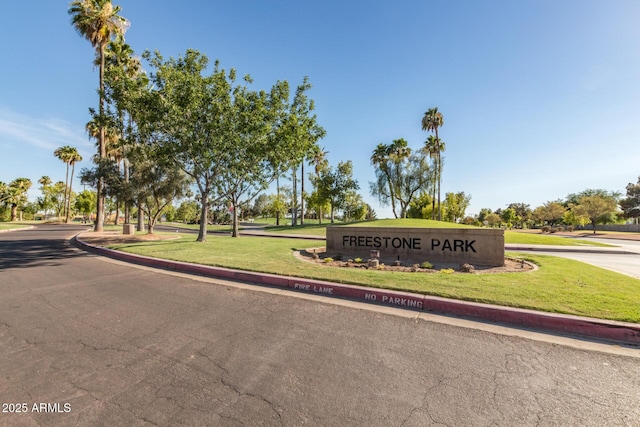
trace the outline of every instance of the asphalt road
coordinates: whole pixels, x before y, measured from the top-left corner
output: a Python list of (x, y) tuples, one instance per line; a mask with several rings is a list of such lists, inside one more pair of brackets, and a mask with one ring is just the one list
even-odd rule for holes
[(65, 240), (79, 230), (64, 226), (40, 226), (33, 230), (0, 234), (0, 426), (58, 425), (161, 426), (197, 425), (444, 426), (528, 425), (597, 426), (640, 426), (640, 350), (576, 343), (565, 345), (552, 336), (549, 342), (523, 337), (503, 329), (460, 327), (455, 319), (432, 321), (431, 316), (267, 289), (260, 289), (134, 267), (77, 251)]

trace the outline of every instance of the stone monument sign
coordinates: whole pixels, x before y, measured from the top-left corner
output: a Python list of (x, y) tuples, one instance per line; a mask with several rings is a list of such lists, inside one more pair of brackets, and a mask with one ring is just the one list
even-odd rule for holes
[(452, 263), (465, 263), (489, 266), (504, 266), (504, 230), (498, 229), (470, 228), (409, 228), (391, 227), (329, 226), (326, 232), (326, 253), (368, 258), (371, 249), (380, 251), (380, 260), (394, 260), (399, 259), (406, 262), (420, 262), (424, 261)]

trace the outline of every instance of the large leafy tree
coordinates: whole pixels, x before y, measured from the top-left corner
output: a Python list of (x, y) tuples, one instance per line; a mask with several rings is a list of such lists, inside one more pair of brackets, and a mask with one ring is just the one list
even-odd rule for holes
[(45, 175), (40, 178), (37, 182), (41, 185), (40, 189), (42, 193), (42, 197), (39, 197), (37, 202), (38, 204), (38, 208), (44, 212), (44, 220), (46, 221), (48, 218), (48, 213), (51, 208), (53, 208), (52, 189), (52, 181), (50, 177)]
[(353, 190), (346, 193), (344, 203), (342, 208), (345, 222), (354, 221), (358, 221), (365, 220), (369, 212), (369, 207), (364, 201), (361, 195), (355, 191)]
[[(438, 214), (438, 220), (442, 220), (441, 202), (440, 193), (442, 169), (442, 157), (441, 153), (445, 150), (445, 145), (438, 135), (438, 129), (443, 126), (444, 122), (443, 115), (439, 112), (437, 107), (434, 107), (425, 112), (422, 119), (422, 130), (430, 132), (434, 132), (435, 136), (429, 136), (425, 142), (425, 149), (429, 155), (433, 158), (435, 166), (435, 177), (436, 185), (433, 186), (434, 190), (433, 203), (435, 203), (435, 189), (437, 185)], [(433, 214), (435, 220), (435, 205), (434, 207)]]
[[(224, 119), (228, 128), (227, 136), (225, 140), (226, 148), (222, 152), (218, 160), (222, 165), (219, 179), (215, 183), (215, 190), (219, 197), (227, 199), (232, 207), (233, 237), (237, 237), (239, 233), (238, 214), (242, 204), (246, 204), (266, 188), (274, 178), (274, 174), (271, 169), (269, 159), (278, 148), (269, 136), (272, 131), (269, 108), (269, 98), (268, 93), (251, 91), (245, 86), (237, 86), (233, 90), (227, 115)], [(279, 90), (272, 90), (272, 96), (278, 96)], [(250, 84), (250, 79), (247, 75), (245, 81)]]
[(445, 220), (449, 222), (457, 222), (462, 219), (465, 215), (466, 210), (470, 204), (471, 196), (466, 194), (463, 192), (454, 193), (450, 192), (445, 194)]
[(315, 117), (309, 114), (313, 107), (304, 95), (307, 85), (300, 86), (293, 104), (289, 107), (288, 83), (278, 81), (268, 93), (264, 91), (256, 92), (248, 88), (252, 78), (246, 76), (243, 84), (236, 83), (236, 71), (232, 68), (228, 73), (216, 63), (211, 74), (207, 74), (208, 57), (194, 50), (188, 50), (184, 56), (165, 61), (159, 53), (143, 55), (155, 70), (150, 77), (152, 89), (141, 99), (143, 114), (134, 117), (144, 141), (152, 144), (182, 169), (196, 183), (202, 208), (198, 241), (206, 241), (206, 228), (209, 205), (229, 202), (234, 211), (234, 236), (237, 236), (237, 212), (242, 205), (246, 204), (261, 191), (287, 167), (294, 165), (304, 145), (316, 137)]
[(626, 218), (640, 218), (640, 178), (639, 176), (637, 184), (629, 183), (626, 188), (626, 198), (620, 200), (620, 206), (623, 211)]
[(515, 209), (508, 207), (501, 212), (500, 216), (502, 220), (504, 225), (508, 228), (511, 229), (516, 221), (517, 215)]
[(235, 80), (235, 69), (228, 73), (216, 63), (213, 72), (209, 75), (204, 75), (209, 59), (195, 50), (188, 50), (184, 56), (165, 60), (158, 51), (153, 54), (146, 51), (143, 55), (154, 69), (149, 78), (154, 89), (143, 94), (137, 101), (145, 107), (136, 108), (135, 119), (138, 125), (142, 142), (154, 144), (162, 151), (162, 155), (174, 161), (197, 185), (201, 207), (200, 226), (197, 241), (206, 242), (206, 237), (209, 208), (217, 180), (221, 175), (222, 163), (218, 160), (226, 154), (229, 125), (227, 120), (231, 106), (232, 85)]
[(407, 211), (407, 218), (419, 218), (426, 219), (431, 217), (432, 205), (432, 197), (428, 191), (422, 191), (414, 197)]
[(135, 184), (135, 195), (133, 199), (136, 203), (139, 210), (144, 212), (148, 220), (147, 233), (153, 235), (155, 226), (161, 216), (169, 207), (174, 200), (187, 194), (189, 189), (189, 181), (185, 174), (175, 164), (166, 162), (162, 159), (155, 158), (147, 153), (138, 155), (144, 158), (137, 158), (132, 163), (131, 182)]
[(195, 223), (198, 217), (200, 210), (198, 204), (195, 200), (184, 200), (180, 205), (176, 211), (175, 220), (184, 222), (185, 223)]
[(312, 87), (308, 80), (308, 77), (305, 77), (302, 84), (298, 86), (291, 106), (289, 112), (286, 129), (288, 139), (290, 143), (288, 152), (292, 162), (293, 176), (292, 174), (293, 188), (292, 226), (297, 225), (297, 203), (298, 199), (297, 190), (297, 171), (298, 165), (301, 169), (301, 192), (303, 196), (300, 198), (301, 208), (301, 224), (304, 224), (304, 166), (305, 160), (317, 153), (317, 142), (326, 135), (326, 131), (317, 122), (317, 117), (313, 112), (315, 108), (314, 101), (308, 97), (306, 93)]
[(533, 220), (541, 224), (547, 223), (550, 225), (554, 225), (562, 220), (565, 213), (567, 209), (563, 204), (558, 201), (549, 201), (534, 210), (532, 214)]
[(351, 160), (344, 162), (340, 162), (336, 168), (328, 168), (317, 177), (312, 179), (318, 195), (318, 202), (326, 201), (330, 204), (331, 216), (331, 222), (335, 222), (335, 214), (336, 210), (344, 208), (350, 193), (355, 190), (359, 190), (359, 184), (353, 177), (353, 168)]
[(66, 205), (66, 201), (67, 187), (64, 182), (59, 181), (51, 186), (51, 196), (54, 210), (55, 210), (57, 218), (61, 218), (64, 214), (64, 212)]
[(398, 139), (389, 144), (380, 144), (375, 148), (371, 157), (371, 161), (375, 168), (376, 181), (370, 183), (371, 194), (377, 197), (382, 204), (391, 204), (395, 218), (405, 218), (413, 199), (422, 192), (427, 191), (431, 181), (432, 173), (425, 155), (421, 151), (413, 155), (406, 140)]
[(524, 228), (525, 224), (531, 220), (532, 211), (529, 204), (521, 203), (512, 203), (507, 206), (514, 210), (516, 214), (516, 222), (520, 228)]
[(95, 192), (90, 190), (85, 190), (80, 192), (75, 199), (74, 207), (83, 217), (83, 222), (86, 222), (91, 214), (91, 213), (95, 211), (97, 197)]
[(576, 217), (584, 217), (590, 222), (593, 228), (593, 233), (596, 233), (597, 224), (605, 224), (614, 222), (616, 218), (616, 213), (618, 205), (618, 193), (612, 192), (608, 192), (605, 190), (597, 190), (589, 189), (578, 194), (577, 203), (573, 203), (576, 195), (569, 195), (567, 199), (572, 201), (568, 203), (571, 210)]
[[(68, 12), (72, 17), (71, 21), (73, 26), (81, 36), (87, 39), (95, 50), (97, 61), (99, 65), (99, 87), (98, 154), (101, 160), (106, 157), (105, 136), (105, 88), (104, 84), (105, 52), (108, 43), (119, 34), (124, 34), (129, 24), (127, 20), (119, 15), (120, 7), (114, 6), (110, 0), (75, 0), (70, 3)], [(97, 216), (94, 231), (103, 231), (104, 215), (104, 208), (103, 181), (99, 180), (98, 187)]]

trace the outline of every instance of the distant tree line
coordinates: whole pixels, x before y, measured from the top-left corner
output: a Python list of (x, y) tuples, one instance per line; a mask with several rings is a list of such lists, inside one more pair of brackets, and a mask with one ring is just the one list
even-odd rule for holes
[(630, 219), (637, 221), (640, 216), (640, 177), (637, 184), (630, 183), (627, 187), (627, 197), (623, 198), (620, 193), (601, 189), (587, 189), (579, 193), (571, 193), (564, 199), (546, 202), (542, 205), (532, 209), (527, 203), (511, 203), (504, 209), (493, 210), (484, 207), (476, 217), (467, 217), (462, 220), (466, 223), (492, 227), (515, 228), (548, 227), (552, 229), (558, 229), (559, 227), (582, 228), (588, 225), (596, 232), (598, 225), (620, 223)]

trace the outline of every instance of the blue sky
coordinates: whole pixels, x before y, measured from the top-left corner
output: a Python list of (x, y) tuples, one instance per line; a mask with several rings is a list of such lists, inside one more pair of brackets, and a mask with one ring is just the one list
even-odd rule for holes
[[(441, 191), (471, 193), (470, 215), (485, 207), (495, 210), (514, 202), (528, 203), (532, 207), (592, 187), (621, 192), (640, 175), (640, 4), (635, 0), (473, 0), (399, 0), (339, 1), (329, 0), (215, 1), (115, 0), (131, 23), (125, 39), (137, 53), (158, 49), (165, 57), (181, 55), (190, 47), (221, 61), (221, 66), (253, 75), (255, 89), (268, 89), (277, 80), (288, 80), (293, 87), (309, 76), (318, 119), (328, 134), (319, 144), (328, 150), (331, 165), (351, 159), (363, 195), (381, 217), (391, 217), (391, 208), (380, 206), (369, 194), (369, 182), (375, 178), (369, 159), (374, 146), (404, 137), (413, 149), (420, 149), (427, 135), (419, 125), (425, 110), (437, 106), (446, 120), (439, 133), (446, 145)], [(6, 183), (20, 176), (33, 180), (32, 200), (39, 195), (37, 180), (43, 175), (64, 181), (65, 165), (52, 155), (58, 146), (75, 145), (85, 159), (76, 168), (89, 167), (94, 144), (84, 132), (89, 107), (97, 107), (98, 72), (93, 66), (93, 48), (71, 28), (67, 1), (40, 0), (4, 3), (0, 23), (2, 63), (0, 67), (0, 180)]]

